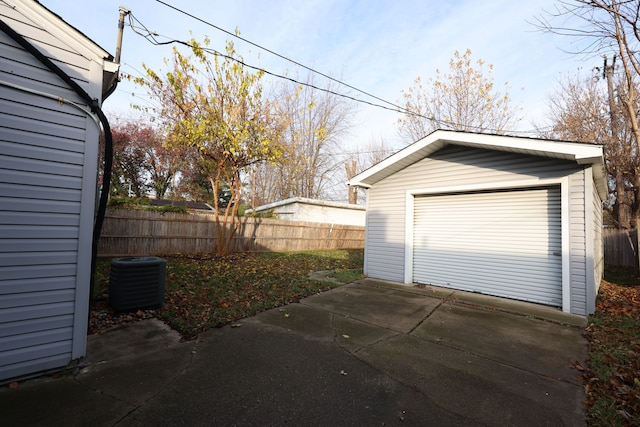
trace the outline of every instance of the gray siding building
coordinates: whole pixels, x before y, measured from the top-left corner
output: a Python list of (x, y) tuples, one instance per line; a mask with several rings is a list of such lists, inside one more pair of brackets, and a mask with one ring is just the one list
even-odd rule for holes
[(436, 131), (353, 178), (348, 184), (367, 188), (367, 211), (365, 245), (365, 273), (370, 277), (409, 284), (418, 283), (464, 290), (555, 306), (573, 314), (587, 315), (595, 311), (595, 298), (603, 271), (602, 229), (602, 201), (607, 195), (602, 147), (597, 145), (449, 131)]
[(59, 17), (34, 0), (0, 0), (0, 12), (3, 28), (0, 32), (0, 382), (64, 366), (85, 355), (88, 318), (92, 238), (96, 202), (100, 124), (87, 102), (28, 48), (33, 47), (62, 70), (99, 104), (114, 87), (118, 68), (109, 54)]

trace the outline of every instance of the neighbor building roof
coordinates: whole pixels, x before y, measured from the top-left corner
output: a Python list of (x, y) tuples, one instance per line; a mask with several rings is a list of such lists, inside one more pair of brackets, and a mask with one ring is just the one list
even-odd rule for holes
[(246, 211), (246, 213), (260, 212), (295, 203), (299, 203), (320, 206), (349, 209), (360, 210), (366, 210), (366, 207), (361, 205), (321, 200), (299, 197), (295, 197), (263, 205)]

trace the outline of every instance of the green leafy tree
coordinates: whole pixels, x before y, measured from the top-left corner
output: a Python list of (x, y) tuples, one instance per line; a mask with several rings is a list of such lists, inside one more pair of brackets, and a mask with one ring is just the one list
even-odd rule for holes
[(272, 113), (272, 105), (263, 99), (261, 80), (263, 72), (251, 73), (245, 69), (241, 59), (235, 60), (236, 54), (233, 44), (228, 41), (225, 56), (211, 51), (208, 47), (209, 42), (206, 38), (203, 43), (190, 40), (191, 56), (186, 56), (175, 48), (172, 63), (173, 69), (162, 77), (151, 69), (145, 66), (146, 78), (135, 80), (147, 88), (151, 96), (159, 101), (157, 112), (165, 128), (170, 145), (192, 147), (197, 151), (199, 168), (205, 173), (213, 194), (218, 195), (228, 190), (228, 201), (224, 207), (220, 197), (214, 197), (216, 232), (216, 254), (220, 256), (227, 254), (233, 237), (241, 223), (236, 213), (243, 195), (243, 176), (251, 166), (264, 161), (275, 161), (281, 154), (279, 139), (280, 123)]
[(481, 60), (472, 63), (471, 50), (466, 50), (462, 56), (457, 50), (449, 64), (449, 74), (444, 74), (437, 68), (435, 78), (430, 78), (424, 86), (421, 77), (416, 78), (412, 87), (402, 92), (403, 98), (401, 103), (406, 109), (415, 114), (406, 114), (398, 120), (398, 128), (401, 138), (408, 144), (419, 140), (436, 129), (446, 129), (477, 132), (502, 133), (520, 121), (518, 114), (520, 109), (513, 106), (508, 91), (508, 83), (504, 83), (504, 92), (497, 91), (491, 73), (493, 66)]

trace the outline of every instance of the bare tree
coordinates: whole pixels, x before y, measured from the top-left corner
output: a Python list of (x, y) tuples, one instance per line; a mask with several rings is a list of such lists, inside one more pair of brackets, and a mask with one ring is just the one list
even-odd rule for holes
[[(623, 115), (628, 126), (632, 144), (636, 153), (640, 148), (640, 131), (637, 118), (638, 104), (637, 86), (635, 82), (640, 73), (640, 31), (638, 24), (640, 17), (640, 0), (568, 0), (559, 2), (555, 10), (537, 18), (537, 26), (541, 30), (565, 36), (577, 37), (583, 42), (573, 53), (590, 56), (596, 54), (609, 54), (613, 52), (619, 58), (623, 76), (616, 95), (623, 107)], [(634, 182), (635, 193), (634, 202), (634, 212), (640, 200), (640, 165), (637, 161), (635, 165)]]
[[(548, 97), (549, 105), (547, 115), (551, 128), (541, 135), (548, 138), (578, 141), (592, 141), (603, 144), (606, 165), (607, 167), (610, 198), (605, 205), (616, 225), (622, 228), (631, 228), (635, 223), (638, 207), (634, 202), (636, 193), (635, 184), (636, 165), (638, 161), (638, 156), (626, 118), (617, 114), (624, 109), (618, 97), (609, 98), (610, 85), (602, 86), (597, 75), (584, 78), (577, 74), (576, 76), (560, 81), (555, 93)], [(618, 80), (618, 86), (622, 83)]]
[(467, 50), (462, 56), (457, 50), (449, 64), (449, 74), (444, 74), (437, 68), (435, 78), (429, 78), (428, 83), (423, 85), (421, 77), (416, 78), (413, 86), (403, 92), (403, 105), (409, 112), (397, 121), (399, 133), (405, 144), (413, 143), (436, 129), (448, 129), (479, 132), (502, 133), (519, 122), (518, 114), (520, 109), (512, 106), (512, 101), (508, 93), (508, 83), (504, 83), (504, 92), (495, 89), (494, 80), (491, 74), (493, 66), (481, 60), (475, 61), (475, 69), (471, 57), (471, 51)]
[[(354, 177), (357, 173), (357, 160), (352, 160), (345, 163), (345, 170), (347, 179), (349, 180)], [(348, 202), (351, 204), (357, 204), (358, 196), (358, 187), (351, 187), (350, 185), (348, 195)]]
[(280, 165), (267, 162), (260, 162), (252, 167), (248, 174), (247, 203), (253, 208), (282, 199), (280, 198), (280, 191), (282, 182)]
[(281, 86), (276, 96), (277, 111), (288, 126), (282, 135), (283, 153), (275, 165), (262, 164), (257, 166), (249, 176), (252, 181), (250, 188), (254, 189), (256, 194), (251, 200), (272, 201), (294, 197), (318, 198), (327, 197), (333, 176), (340, 171), (343, 161), (339, 148), (340, 139), (348, 132), (355, 109), (348, 100), (335, 94), (337, 88), (330, 84), (322, 90), (313, 88), (319, 86), (311, 74), (306, 78), (305, 85), (293, 86), (288, 83)]
[(358, 173), (363, 171), (375, 165), (391, 155), (395, 150), (391, 149), (383, 138), (377, 139), (379, 140), (372, 139), (363, 147), (358, 152)]
[[(359, 148), (353, 156), (345, 164), (346, 176), (347, 180), (351, 179), (355, 175), (375, 165), (391, 155), (394, 151), (386, 143), (383, 138), (377, 140), (372, 139), (363, 147)], [(356, 203), (364, 189), (357, 187), (349, 187), (349, 203)]]

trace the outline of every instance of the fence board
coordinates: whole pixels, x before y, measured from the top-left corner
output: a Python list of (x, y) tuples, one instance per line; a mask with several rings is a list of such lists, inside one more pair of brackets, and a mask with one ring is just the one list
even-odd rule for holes
[(638, 229), (631, 230), (617, 229), (613, 229), (605, 228), (603, 232), (604, 253), (605, 267), (626, 267), (637, 268), (638, 262), (637, 248), (638, 246)]
[[(108, 210), (106, 215), (98, 248), (99, 256), (124, 256), (161, 255), (211, 253), (215, 252), (215, 218), (209, 214), (193, 214), (163, 213), (146, 211)], [(364, 248), (364, 227), (346, 225), (288, 221), (262, 218), (242, 218), (242, 225), (232, 240), (230, 248), (232, 252), (283, 251)]]

